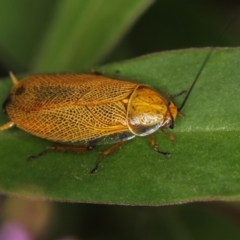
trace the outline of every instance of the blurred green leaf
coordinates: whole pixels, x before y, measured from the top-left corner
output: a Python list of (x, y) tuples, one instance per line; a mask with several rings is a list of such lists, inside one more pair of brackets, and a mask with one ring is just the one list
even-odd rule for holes
[[(240, 168), (239, 164), (240, 154), (239, 144), (240, 116), (239, 103), (240, 51), (237, 47), (232, 49), (216, 49), (213, 53), (182, 112), (186, 117), (179, 117), (175, 124), (175, 129), (171, 132), (177, 139), (173, 142), (160, 133), (156, 133), (155, 136), (161, 150), (171, 152), (172, 156), (167, 159), (152, 150), (147, 138), (139, 138), (126, 142), (122, 149), (117, 151), (106, 157), (100, 166), (98, 173), (94, 175), (89, 174), (100, 151), (109, 147), (107, 146), (100, 146), (93, 151), (85, 154), (65, 153), (51, 153), (33, 162), (27, 162), (26, 157), (40, 152), (50, 143), (30, 135), (16, 128), (0, 132), (0, 192), (4, 193), (31, 197), (65, 201), (143, 205), (155, 205), (168, 204), (192, 201), (221, 199), (222, 200), (239, 199), (240, 193)], [(209, 50), (205, 49), (191, 49), (187, 50), (158, 53), (127, 61), (108, 65), (98, 69), (104, 71), (108, 75), (113, 75), (116, 70), (120, 71), (119, 77), (148, 84), (162, 92), (172, 95), (189, 88)], [(7, 95), (10, 80), (0, 82), (0, 102), (3, 102)], [(7, 121), (7, 116), (0, 115), (0, 120), (2, 124)], [(182, 102), (183, 97), (178, 97), (176, 101), (178, 106)]]
[(38, 48), (41, 43), (43, 36), (50, 21), (51, 23), (52, 13), (56, 5), (57, 1), (55, 0), (48, 2), (40, 0), (31, 1), (23, 0), (10, 0), (8, 1), (0, 0), (0, 29), (1, 33), (0, 42), (0, 59), (2, 63), (4, 63), (7, 69), (17, 71), (23, 71), (27, 69), (33, 57), (36, 53)]
[(75, 0), (71, 1), (63, 0), (46, 1), (36, 0), (32, 2), (24, 0), (12, 0), (6, 1), (0, 0), (0, 28), (1, 32), (0, 45), (0, 59), (5, 65), (7, 69), (18, 71), (39, 71), (37, 72), (47, 71), (78, 70), (91, 66), (101, 60), (124, 35), (137, 19), (149, 6), (154, 1), (150, 0), (134, 0), (130, 1), (124, 0), (118, 0), (114, 1), (102, 0), (97, 1), (91, 0)]
[(78, 71), (83, 68), (88, 67), (102, 59), (123, 36), (124, 34), (139, 16), (152, 2), (151, 0), (136, 0), (130, 1), (126, 0), (110, 1), (106, 0), (92, 1), (80, 0), (82, 1), (70, 1), (62, 0), (55, 12), (52, 22), (37, 54), (32, 67), (33, 71), (50, 71), (73, 70)]

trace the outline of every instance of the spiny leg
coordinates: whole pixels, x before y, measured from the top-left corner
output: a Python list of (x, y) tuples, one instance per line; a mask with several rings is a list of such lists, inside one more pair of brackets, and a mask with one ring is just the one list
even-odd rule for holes
[(44, 150), (38, 154), (36, 155), (29, 156), (27, 159), (29, 161), (36, 159), (48, 153), (48, 152), (55, 151), (56, 150), (54, 146), (52, 147), (48, 147)]
[(151, 145), (154, 150), (158, 153), (163, 155), (167, 157), (170, 157), (172, 155), (170, 153), (161, 151), (159, 150), (155, 141), (152, 135), (148, 135), (150, 142)]
[(91, 150), (95, 147), (93, 145), (83, 146), (77, 146), (63, 145), (57, 144), (51, 147), (48, 147), (43, 151), (36, 155), (31, 156), (26, 159), (29, 160), (29, 161), (40, 157), (52, 151), (60, 151), (79, 152), (86, 152)]
[[(55, 144), (57, 145), (51, 146), (53, 147), (48, 147), (43, 151), (36, 155), (28, 157), (27, 161), (28, 160), (33, 160), (42, 156), (52, 151), (62, 151), (81, 152), (86, 152), (91, 150), (96, 146), (89, 144), (89, 145), (85, 147), (79, 146), (61, 145)], [(112, 152), (116, 150), (122, 146), (124, 142), (120, 142), (101, 153), (97, 160), (95, 167), (92, 169), (91, 174), (92, 174), (96, 173), (103, 158)]]
[(114, 145), (108, 149), (102, 152), (98, 158), (95, 166), (91, 171), (90, 173), (92, 174), (96, 173), (103, 158), (112, 152), (116, 150), (122, 146), (124, 142), (122, 142), (124, 141), (120, 142)]

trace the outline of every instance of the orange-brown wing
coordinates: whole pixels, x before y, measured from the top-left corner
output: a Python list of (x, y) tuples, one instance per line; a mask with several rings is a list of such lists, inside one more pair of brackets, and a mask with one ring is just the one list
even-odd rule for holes
[(130, 96), (136, 84), (111, 79), (99, 76), (91, 75), (66, 75), (65, 82), (60, 74), (59, 80), (55, 75), (43, 75), (36, 78), (26, 79), (21, 82), (17, 85), (11, 91), (9, 103), (6, 108), (9, 118), (20, 128), (34, 135), (54, 141), (63, 142), (80, 142), (92, 140), (113, 134), (127, 131), (126, 110), (125, 100)]
[(48, 109), (44, 109), (40, 111), (33, 112), (17, 111), (14, 117), (17, 126), (30, 133), (37, 136), (54, 141), (61, 142), (74, 142), (85, 141), (87, 142), (108, 135), (125, 131), (127, 130), (126, 121), (126, 112), (125, 108), (121, 102), (117, 102), (113, 103), (109, 103), (104, 105), (89, 107), (76, 105), (64, 106), (60, 108)]
[(19, 82), (19, 84), (15, 85), (12, 90), (12, 99), (27, 111), (39, 110), (48, 108), (52, 108), (70, 104), (87, 105), (98, 105), (98, 104), (114, 102), (120, 100), (129, 96), (137, 84), (129, 82), (117, 80), (92, 74), (61, 74), (59, 75), (38, 75), (27, 78)]

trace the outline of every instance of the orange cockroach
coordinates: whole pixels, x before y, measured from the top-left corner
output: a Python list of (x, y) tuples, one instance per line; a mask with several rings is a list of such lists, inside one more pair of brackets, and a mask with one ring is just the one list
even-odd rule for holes
[(179, 112), (184, 106), (197, 80), (213, 49), (209, 52), (189, 90), (181, 106), (177, 108), (175, 104), (158, 93), (149, 86), (126, 81), (122, 81), (96, 74), (73, 74), (39, 75), (28, 77), (19, 82), (11, 72), (10, 75), (14, 85), (10, 91), (9, 95), (3, 104), (3, 108), (10, 120), (9, 122), (0, 127), (1, 131), (16, 126), (25, 131), (34, 135), (58, 143), (54, 146), (49, 148), (37, 155), (29, 158), (32, 159), (40, 156), (49, 151), (55, 150), (64, 151), (75, 151), (77, 152), (91, 150), (96, 144), (111, 143), (116, 143), (112, 147), (101, 153), (94, 168), (91, 173), (96, 172), (103, 157), (120, 147), (126, 141), (138, 136), (149, 136), (150, 142), (153, 149), (157, 152), (166, 156), (171, 154), (159, 150), (151, 134), (160, 129), (168, 128), (173, 128), (176, 117)]

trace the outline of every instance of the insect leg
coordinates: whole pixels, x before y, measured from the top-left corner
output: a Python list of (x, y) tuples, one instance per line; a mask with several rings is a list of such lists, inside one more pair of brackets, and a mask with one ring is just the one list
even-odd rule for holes
[(101, 153), (97, 160), (95, 167), (92, 169), (90, 173), (92, 174), (96, 173), (103, 158), (112, 152), (116, 150), (122, 146), (124, 142), (122, 141), (123, 142), (119, 142), (108, 149)]
[(48, 153), (49, 152), (56, 150), (55, 149), (55, 147), (47, 147), (45, 150), (36, 155), (30, 156), (26, 159), (29, 161), (30, 161), (40, 157)]
[(150, 142), (151, 145), (154, 150), (158, 153), (163, 155), (167, 157), (170, 157), (172, 155), (170, 153), (161, 151), (159, 150), (155, 141), (152, 135), (148, 135)]
[(40, 157), (48, 153), (48, 152), (55, 151), (61, 151), (78, 152), (86, 152), (93, 149), (94, 147), (95, 146), (91, 145), (84, 147), (77, 146), (63, 145), (57, 144), (51, 147), (48, 147), (43, 151), (36, 155), (31, 156), (26, 159), (29, 160), (29, 161)]
[(185, 90), (182, 91), (176, 94), (172, 95), (170, 95), (170, 98), (174, 98), (182, 95), (187, 93), (187, 91)]
[(168, 140), (174, 141), (175, 139), (175, 138), (172, 134), (165, 132), (163, 128), (160, 128), (160, 129), (164, 135), (168, 137), (170, 139)]
[(15, 125), (14, 122), (10, 122), (12, 121), (5, 123), (4, 125), (0, 126), (0, 131), (2, 131), (10, 128), (14, 126)]

